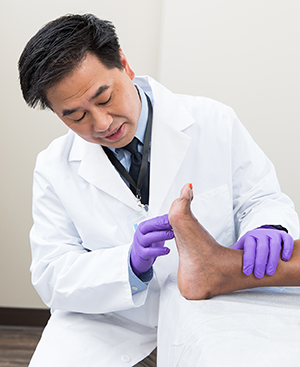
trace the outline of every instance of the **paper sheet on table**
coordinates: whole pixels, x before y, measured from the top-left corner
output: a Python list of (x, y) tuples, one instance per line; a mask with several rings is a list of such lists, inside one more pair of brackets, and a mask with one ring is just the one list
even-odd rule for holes
[(237, 292), (212, 298), (204, 301), (187, 301), (180, 294), (175, 280), (170, 278), (162, 289), (159, 322), (158, 347), (158, 367), (230, 367), (251, 367), (255, 366), (276, 367), (288, 366), (293, 367), (300, 367), (300, 287), (259, 288)]

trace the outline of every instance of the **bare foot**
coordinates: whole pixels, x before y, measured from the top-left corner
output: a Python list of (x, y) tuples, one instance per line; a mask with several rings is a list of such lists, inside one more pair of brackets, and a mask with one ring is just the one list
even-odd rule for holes
[(178, 287), (181, 293), (186, 299), (193, 300), (207, 299), (217, 295), (225, 294), (235, 291), (249, 288), (269, 286), (300, 286), (300, 240), (295, 240), (293, 254), (290, 260), (286, 262), (279, 259), (278, 266), (276, 272), (273, 276), (265, 275), (262, 279), (258, 279), (252, 274), (248, 277), (242, 272), (243, 251), (227, 248), (220, 245), (213, 238), (201, 225), (191, 212), (190, 206), (193, 194), (190, 185), (186, 184), (181, 191), (180, 198), (173, 202), (169, 212), (169, 220), (174, 232), (179, 255), (179, 265), (177, 277)]
[(178, 286), (181, 293), (186, 299), (193, 300), (198, 300), (211, 298), (212, 296), (227, 293), (236, 290), (237, 285), (234, 279), (237, 269), (240, 274), (242, 271), (242, 251), (234, 250), (219, 245), (209, 233), (205, 230), (192, 213), (190, 207), (193, 193), (189, 183), (182, 188), (180, 198), (175, 200), (172, 205), (169, 212), (169, 221), (174, 230), (175, 238), (179, 254), (179, 267), (177, 277)]

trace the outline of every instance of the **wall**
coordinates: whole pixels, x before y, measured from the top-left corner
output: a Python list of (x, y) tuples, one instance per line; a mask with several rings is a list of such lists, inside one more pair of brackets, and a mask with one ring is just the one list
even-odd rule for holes
[(56, 137), (66, 132), (65, 128), (52, 112), (31, 110), (24, 104), (18, 84), (17, 60), (28, 39), (45, 23), (63, 14), (92, 12), (102, 18), (112, 20), (116, 26), (123, 50), (136, 74), (148, 74), (158, 79), (175, 92), (203, 95), (214, 98), (232, 106), (255, 139), (275, 164), (282, 188), (295, 201), (296, 207), (300, 211), (300, 193), (298, 189), (300, 160), (298, 141), (300, 134), (299, 112), (300, 58), (299, 46), (300, 36), (300, 3), (296, 0), (285, 1), (281, 0), (250, 1), (230, 0), (187, 0), (183, 3), (178, 0), (118, 0), (54, 1), (42, 3), (36, 0), (7, 2), (0, 12), (1, 49), (0, 68), (2, 87), (0, 91), (1, 115), (0, 155), (1, 159), (1, 230), (2, 234), (0, 264), (0, 307), (44, 307), (30, 283), (30, 253), (28, 233), (32, 224), (31, 215), (31, 196), (32, 176), (36, 155)]
[(207, 96), (218, 100), (233, 107), (240, 119), (256, 141), (269, 157), (275, 165), (282, 190), (292, 198), (300, 214), (300, 151), (299, 147), (300, 125), (300, 105), (299, 100), (300, 66), (300, 2), (296, 0), (285, 1), (281, 0), (254, 0), (250, 1), (232, 0), (214, 0), (204, 1), (186, 0), (183, 7), (181, 0), (164, 0), (162, 21), (162, 32), (159, 77), (160, 81), (172, 90), (176, 92)]

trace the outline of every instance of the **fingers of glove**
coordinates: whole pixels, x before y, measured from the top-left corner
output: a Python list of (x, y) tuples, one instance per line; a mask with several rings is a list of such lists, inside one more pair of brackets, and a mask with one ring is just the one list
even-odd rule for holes
[(232, 247), (233, 249), (240, 250), (244, 249), (244, 247), (245, 235), (241, 237)]
[(270, 238), (269, 249), (269, 257), (267, 261), (268, 261), (266, 269), (266, 274), (271, 276), (272, 275), (275, 273), (278, 265), (278, 263), (280, 256), (281, 249), (280, 236), (279, 238), (271, 239)]
[(165, 215), (152, 218), (143, 222), (139, 224), (138, 228), (141, 233), (144, 234), (151, 232), (154, 232), (164, 230), (171, 230), (172, 228), (169, 222), (168, 218), (168, 214), (165, 214)]
[(165, 245), (165, 241), (159, 241), (157, 242), (153, 242), (149, 247), (155, 248), (160, 247), (160, 248), (164, 246)]
[(145, 248), (141, 248), (140, 247), (139, 256), (142, 260), (147, 261), (152, 258), (155, 258), (159, 256), (167, 255), (170, 251), (171, 250), (167, 247), (157, 247), (155, 248), (149, 247)]
[(283, 250), (282, 248), (282, 254), (281, 256), (282, 260), (286, 261), (290, 260), (294, 247), (294, 241), (291, 235), (283, 231), (282, 230), (281, 236), (283, 245), (282, 243)]
[(256, 253), (254, 271), (254, 276), (259, 279), (261, 279), (265, 274), (269, 253), (269, 237), (265, 235), (266, 236), (260, 236), (260, 238), (256, 240), (257, 244), (256, 245)]
[(254, 237), (250, 236), (246, 236), (243, 242), (244, 251), (243, 262), (243, 270), (244, 274), (248, 276), (253, 272), (255, 263), (256, 249), (256, 240)]
[(137, 231), (135, 234), (135, 237), (140, 245), (140, 246), (144, 247), (148, 247), (155, 243), (161, 242), (172, 239), (174, 235), (173, 231), (169, 230), (161, 230), (163, 231), (151, 232), (150, 232), (146, 234), (142, 234), (142, 233)]

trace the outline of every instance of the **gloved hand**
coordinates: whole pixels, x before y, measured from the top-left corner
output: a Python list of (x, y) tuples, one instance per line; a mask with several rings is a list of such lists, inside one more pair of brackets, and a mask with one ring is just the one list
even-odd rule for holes
[(158, 256), (167, 255), (170, 251), (170, 249), (164, 246), (166, 240), (169, 240), (175, 237), (168, 219), (168, 214), (162, 216), (156, 217), (145, 221), (139, 224), (135, 233), (131, 249), (130, 256), (131, 265), (132, 269), (137, 276), (149, 270)]
[(282, 260), (286, 261), (290, 260), (293, 251), (294, 241), (290, 235), (284, 231), (266, 225), (253, 230), (249, 231), (244, 235), (234, 244), (233, 249), (244, 250), (243, 265), (243, 271), (247, 276), (251, 274), (254, 268), (254, 274), (256, 278), (262, 278), (265, 274), (269, 275), (273, 275), (276, 270), (280, 256), (281, 249), (283, 254), (281, 256)]

